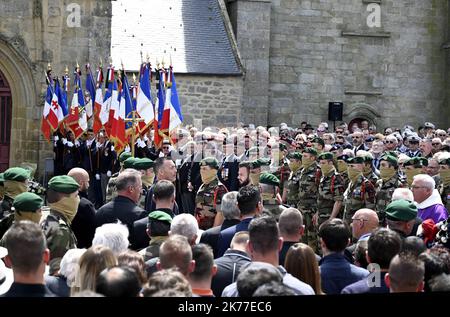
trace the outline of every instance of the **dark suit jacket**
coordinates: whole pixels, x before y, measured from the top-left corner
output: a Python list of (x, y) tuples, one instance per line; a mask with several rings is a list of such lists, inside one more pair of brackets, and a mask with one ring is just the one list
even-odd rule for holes
[[(380, 272), (380, 277), (378, 281), (375, 279), (366, 278), (349, 285), (342, 290), (341, 294), (349, 294), (380, 293), (389, 293), (390, 291), (385, 282), (384, 278), (387, 272)], [(374, 283), (379, 282), (379, 285), (377, 285), (370, 287), (369, 281), (370, 282)]]
[(242, 266), (246, 264), (251, 262), (250, 257), (244, 252), (238, 250), (234, 250), (228, 249), (223, 256), (215, 260), (215, 264), (217, 265), (217, 273), (213, 278), (211, 287), (215, 296), (220, 297), (224, 288), (229, 285), (235, 282), (237, 277), (240, 272)]
[(348, 262), (343, 254), (333, 253), (322, 258), (320, 264), (320, 271), (323, 291), (327, 294), (340, 294), (343, 289), (347, 286), (363, 279), (369, 275), (369, 272), (366, 270), (351, 264)]
[[(156, 209), (156, 205), (153, 199), (153, 186), (154, 186), (153, 184), (147, 192), (145, 200), (145, 210), (147, 211), (147, 215), (153, 211), (157, 210)], [(179, 210), (177, 202), (175, 202), (173, 210), (172, 210), (174, 215), (178, 215), (180, 213)], [(158, 180), (155, 180), (155, 185), (157, 181)], [(176, 196), (178, 196), (178, 193), (176, 193)]]
[(11, 286), (7, 293), (0, 296), (2, 297), (56, 297), (45, 285), (39, 284), (23, 284), (14, 282)]
[(80, 193), (80, 203), (78, 208), (77, 213), (72, 222), (71, 226), (74, 233), (77, 239), (77, 248), (88, 248), (92, 245), (92, 241), (95, 233), (96, 225), (96, 211), (94, 206), (91, 201), (84, 197)]
[[(139, 250), (145, 248), (149, 246), (150, 239), (146, 231), (148, 224), (148, 217), (144, 217), (144, 218), (138, 220), (134, 222), (132, 234), (130, 234), (130, 237), (131, 249), (135, 250)], [(158, 211), (163, 211), (167, 213), (173, 218), (174, 216), (172, 210), (168, 209), (159, 208)]]
[(235, 233), (243, 231), (248, 231), (248, 227), (250, 222), (253, 218), (254, 217), (250, 218), (246, 218), (244, 219), (236, 225), (233, 226), (226, 229), (220, 233), (218, 244), (218, 251), (217, 256), (219, 257), (223, 256), (225, 252), (230, 246), (231, 241), (235, 234)]
[[(239, 169), (239, 160), (237, 156), (233, 156), (235, 157), (230, 160), (227, 160), (223, 161), (219, 167), (218, 173), (218, 177), (220, 181), (221, 182), (227, 187), (228, 191), (237, 191), (239, 186), (238, 179), (237, 180)], [(227, 175), (225, 179), (224, 175)]]
[(122, 196), (117, 196), (110, 202), (106, 204), (99, 209), (96, 214), (96, 226), (98, 227), (104, 224), (109, 223), (116, 223), (119, 219), (122, 223), (127, 225), (130, 232), (130, 237), (132, 234), (134, 221), (145, 217), (148, 213), (137, 205), (130, 199), (126, 197)]
[(209, 229), (203, 232), (200, 241), (200, 243), (205, 243), (211, 246), (213, 250), (214, 258), (217, 258), (218, 248), (218, 244), (220, 233), (224, 230), (239, 223), (241, 221), (237, 219), (231, 219), (229, 220), (224, 220), (223, 224), (221, 226), (217, 226)]

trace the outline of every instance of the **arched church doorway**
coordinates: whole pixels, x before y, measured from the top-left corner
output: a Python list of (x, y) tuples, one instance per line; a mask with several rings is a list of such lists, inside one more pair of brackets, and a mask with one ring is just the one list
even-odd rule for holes
[(5, 171), (9, 166), (10, 143), (11, 135), (12, 108), (12, 99), (10, 86), (2, 72), (0, 70), (0, 172)]
[(364, 118), (355, 118), (351, 120), (348, 125), (348, 128), (350, 132), (354, 132), (354, 129), (358, 128), (361, 129), (368, 129), (371, 124), (372, 126), (372, 122), (369, 122), (371, 121)]

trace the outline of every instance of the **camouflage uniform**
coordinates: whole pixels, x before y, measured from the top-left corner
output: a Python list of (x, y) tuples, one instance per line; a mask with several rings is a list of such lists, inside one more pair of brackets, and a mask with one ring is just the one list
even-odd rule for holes
[(445, 186), (441, 183), (439, 188), (439, 192), (441, 196), (444, 207), (450, 212), (450, 184), (449, 184), (446, 186)]
[(335, 171), (335, 172), (327, 176), (322, 176), (319, 184), (317, 198), (318, 223), (318, 227), (324, 222), (329, 219), (333, 210), (334, 205), (336, 201), (343, 201), (343, 195), (345, 190), (344, 183), (343, 179), (340, 174)]
[[(119, 171), (111, 176), (108, 182), (107, 188), (106, 191), (105, 203), (107, 203), (117, 196), (117, 192), (116, 188), (117, 178), (119, 174)], [(144, 198), (145, 200), (145, 195)]]
[(285, 158), (279, 162), (279, 165), (273, 173), (280, 181), (280, 192), (282, 193), (284, 188), (288, 185), (288, 181), (291, 173), (289, 166), (289, 159)]
[(1, 206), (0, 215), (0, 219), (10, 214), (10, 211), (13, 204), (14, 199), (6, 195), (4, 195), (4, 197), (1, 203), (0, 208)]
[(376, 187), (377, 183), (379, 179), (379, 177), (373, 172), (371, 172), (371, 173), (366, 176), (367, 175), (364, 175), (371, 183), (373, 187)]
[(291, 207), (297, 208), (298, 203), (299, 187), (299, 181), (301, 170), (300, 168), (299, 170), (295, 172), (291, 172), (291, 174), (288, 180), (287, 185), (288, 192), (287, 193), (287, 201), (286, 199), (287, 204)]
[(228, 192), (226, 188), (217, 178), (208, 184), (202, 184), (199, 189), (196, 196), (195, 200), (196, 204), (195, 216), (199, 224), (199, 229), (206, 230), (212, 227), (214, 223), (214, 219), (217, 213), (216, 206), (220, 206), (223, 195)]
[(391, 203), (393, 193), (396, 188), (403, 187), (404, 183), (401, 182), (400, 176), (396, 175), (385, 182), (380, 178), (376, 185), (376, 197), (375, 195), (376, 203), (376, 211), (378, 215), (379, 219), (380, 225), (385, 226), (385, 209), (389, 203)]
[(375, 189), (371, 182), (362, 175), (359, 175), (354, 184), (351, 181), (344, 194), (344, 220), (349, 224), (351, 223), (351, 219), (356, 211), (362, 208), (375, 209)]
[(271, 197), (271, 199), (263, 199), (264, 212), (263, 213), (265, 214), (273, 217), (278, 221), (281, 213), (285, 208), (285, 207), (279, 204), (276, 197)]
[(346, 172), (344, 173), (340, 173), (340, 175), (343, 181), (344, 188), (345, 190), (348, 186), (350, 182), (349, 178), (347, 173)]
[(164, 241), (169, 237), (167, 236), (157, 236), (155, 237), (151, 237), (150, 242), (148, 247), (138, 252), (143, 256), (145, 262), (153, 258), (159, 257), (159, 251), (160, 247)]
[[(140, 199), (138, 205), (139, 206), (144, 209), (145, 209), (145, 203), (148, 191), (149, 190), (151, 186), (149, 187), (148, 187), (143, 184), (142, 185), (142, 189)], [(115, 196), (117, 195), (116, 193)], [(115, 184), (114, 185), (115, 187)]]
[(71, 228), (68, 223), (68, 220), (60, 213), (54, 210), (50, 210), (50, 213), (41, 224), (47, 242), (47, 246), (50, 251), (50, 275), (51, 275), (58, 271), (60, 266), (60, 262), (65, 253), (70, 249), (76, 248), (77, 240)]
[(298, 209), (302, 212), (304, 220), (305, 228), (305, 233), (303, 237), (303, 242), (306, 243), (316, 251), (317, 245), (317, 238), (316, 229), (313, 224), (312, 219), (317, 209), (317, 197), (318, 187), (316, 179), (321, 176), (316, 161), (312, 165), (307, 168), (302, 169), (299, 176), (298, 205)]

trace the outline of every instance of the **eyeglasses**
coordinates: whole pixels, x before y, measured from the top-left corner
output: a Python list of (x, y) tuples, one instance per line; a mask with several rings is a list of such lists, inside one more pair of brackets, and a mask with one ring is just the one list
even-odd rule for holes
[(411, 186), (411, 189), (427, 188), (428, 187), (420, 186)]
[(367, 219), (359, 218), (352, 218), (352, 221), (359, 221), (363, 222), (367, 221)]

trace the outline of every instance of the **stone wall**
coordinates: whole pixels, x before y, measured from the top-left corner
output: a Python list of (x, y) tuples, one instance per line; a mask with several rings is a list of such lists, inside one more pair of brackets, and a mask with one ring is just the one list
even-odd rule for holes
[[(417, 126), (426, 121), (449, 125), (446, 82), (446, 51), (440, 48), (447, 39), (448, 15), (448, 1), (394, 0), (371, 1), (361, 0), (324, 0), (320, 1), (302, 0), (272, 0), (271, 22), (269, 123), (276, 124), (283, 121), (295, 124), (305, 120), (316, 124), (328, 116), (328, 101), (344, 101), (344, 120), (350, 120), (356, 117), (369, 118), (381, 127), (392, 125), (399, 126), (407, 122)], [(381, 27), (368, 28), (366, 21), (368, 15), (367, 8), (369, 2), (381, 2)]]
[[(110, 55), (110, 31), (111, 1), (72, 0), (4, 0), (0, 4), (0, 58), (0, 69), (5, 75), (12, 88), (13, 113), (10, 154), (10, 165), (14, 166), (24, 162), (38, 162), (38, 174), (42, 175), (46, 158), (53, 158), (52, 145), (47, 143), (43, 138), (40, 131), (40, 126), (46, 86), (45, 81), (45, 73), (48, 63), (52, 63), (53, 75), (61, 76), (68, 65), (70, 75), (72, 75), (76, 61), (78, 61), (84, 74), (84, 64), (88, 61), (96, 65), (101, 58), (105, 61)], [(72, 12), (67, 11), (71, 4), (79, 5), (80, 13), (80, 20), (79, 27), (69, 22), (76, 20), (67, 19)]]
[(176, 80), (178, 95), (179, 95), (185, 124), (190, 124), (194, 123), (194, 119), (201, 119), (203, 128), (209, 125), (216, 125), (221, 127), (236, 126), (239, 121), (242, 114), (241, 110), (243, 83), (242, 77), (238, 76), (207, 76), (176, 74)]
[(242, 105), (243, 108), (241, 120), (248, 123), (266, 124), (268, 120), (269, 86), (269, 60), (270, 38), (271, 25), (270, 14), (271, 5), (269, 0), (228, 0), (227, 5), (230, 15), (230, 19), (233, 26), (240, 55), (241, 61), (245, 71), (245, 77), (243, 90)]

